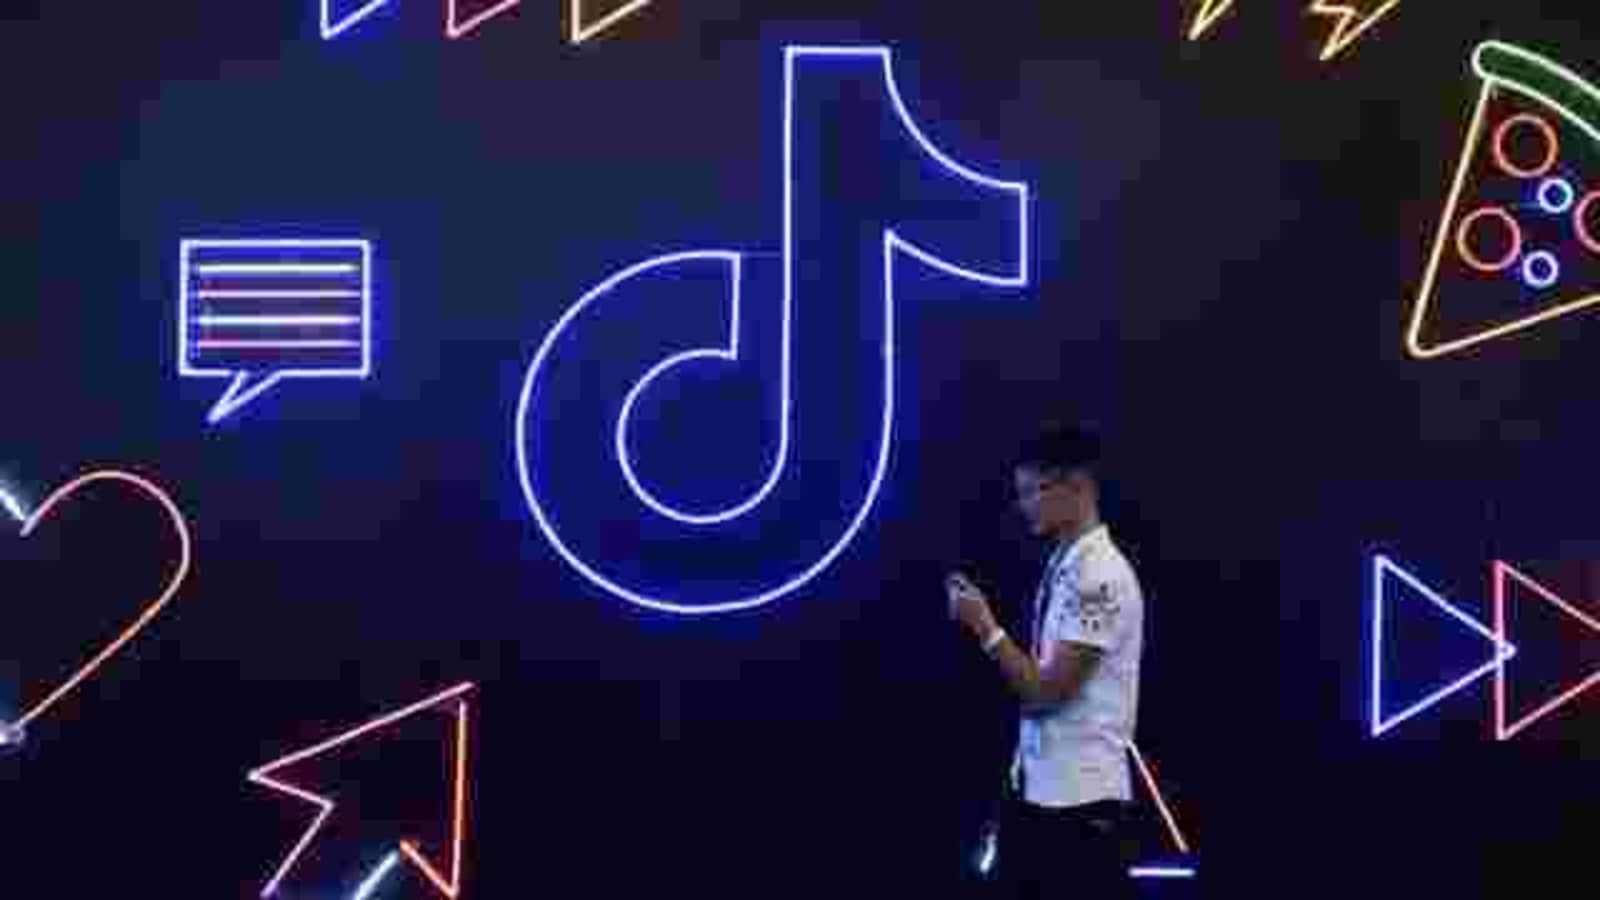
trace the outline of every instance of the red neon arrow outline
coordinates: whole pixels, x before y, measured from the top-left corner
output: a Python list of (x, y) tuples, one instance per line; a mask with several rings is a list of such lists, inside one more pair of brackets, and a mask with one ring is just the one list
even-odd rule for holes
[(273, 777), (271, 773), (325, 753), (419, 713), (456, 701), (456, 746), (453, 797), (452, 847), (449, 879), (445, 879), (420, 852), (414, 840), (400, 840), (399, 849), (404, 858), (421, 872), (436, 889), (452, 900), (460, 896), (461, 870), (466, 833), (465, 819), (469, 723), (468, 702), (463, 698), (477, 686), (467, 681), (399, 710), (370, 721), (311, 747), (273, 761), (249, 773), (247, 780), (319, 807), (318, 813), (277, 869), (261, 893), (262, 898), (272, 896), (337, 807), (333, 800)]
[[(1507, 724), (1505, 659), (1497, 659), (1494, 678), (1495, 716), (1496, 740), (1506, 741), (1600, 682), (1600, 669), (1515, 722)], [(1507, 563), (1498, 560), (1493, 563), (1494, 625), (1495, 634), (1504, 641), (1506, 631), (1505, 610), (1507, 595), (1507, 576), (1594, 631), (1600, 634), (1600, 622), (1576, 608)]]

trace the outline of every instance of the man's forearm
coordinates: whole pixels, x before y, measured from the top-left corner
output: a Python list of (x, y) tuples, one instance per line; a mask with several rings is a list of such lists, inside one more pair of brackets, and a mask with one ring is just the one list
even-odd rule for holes
[(999, 643), (992, 654), (1000, 668), (1003, 676), (1012, 691), (1022, 702), (1025, 713), (1029, 708), (1053, 705), (1046, 696), (1039, 666), (1033, 658), (1019, 647), (1008, 636)]
[(1052, 678), (1047, 678), (1040, 664), (1007, 636), (991, 652), (1011, 690), (1020, 699), (1023, 717), (1036, 717), (1050, 714), (1076, 697), (1088, 675), (1088, 665), (1073, 665), (1065, 671)]

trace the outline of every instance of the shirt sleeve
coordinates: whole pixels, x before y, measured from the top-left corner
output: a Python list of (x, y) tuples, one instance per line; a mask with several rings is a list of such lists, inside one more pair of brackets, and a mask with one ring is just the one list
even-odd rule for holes
[(1050, 640), (1079, 643), (1110, 651), (1118, 640), (1126, 619), (1129, 587), (1123, 578), (1104, 566), (1097, 566), (1091, 562), (1076, 572), (1064, 571), (1058, 575), (1052, 588), (1051, 611), (1047, 621), (1046, 633)]

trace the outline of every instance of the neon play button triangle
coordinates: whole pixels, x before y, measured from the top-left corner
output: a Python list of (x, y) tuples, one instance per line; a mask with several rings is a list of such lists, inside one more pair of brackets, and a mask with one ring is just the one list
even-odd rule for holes
[(387, 4), (390, 0), (321, 0), (321, 35), (324, 40), (330, 40), (337, 37), (366, 19)]
[[(1576, 608), (1505, 562), (1496, 561), (1493, 566), (1494, 580), (1494, 609), (1495, 633), (1503, 639), (1506, 633), (1506, 602), (1512, 593), (1536, 597), (1554, 606), (1568, 617), (1576, 620), (1594, 632), (1600, 632), (1600, 622)], [(1496, 738), (1502, 741), (1508, 740), (1540, 719), (1548, 715), (1600, 682), (1600, 670), (1595, 671), (1583, 680), (1569, 687), (1542, 705), (1513, 722), (1508, 722), (1506, 694), (1506, 667), (1503, 660), (1496, 664), (1494, 682)]]
[[(1494, 671), (1516, 653), (1515, 648), (1479, 621), (1450, 603), (1384, 555), (1375, 555), (1373, 564), (1372, 668), (1371, 673), (1371, 734), (1377, 737), (1435, 705)], [(1490, 644), (1491, 652), (1487, 660), (1395, 711), (1386, 713), (1384, 694), (1384, 660), (1386, 608), (1392, 598), (1396, 601), (1408, 595), (1428, 602), (1431, 607)]]

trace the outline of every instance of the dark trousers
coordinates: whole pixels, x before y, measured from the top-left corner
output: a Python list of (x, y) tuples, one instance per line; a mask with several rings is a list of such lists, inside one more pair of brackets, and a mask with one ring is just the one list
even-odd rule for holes
[(1002, 896), (1008, 900), (1130, 900), (1134, 896), (1122, 842), (1126, 803), (1109, 800), (1068, 808), (1045, 808), (1014, 799), (1008, 805), (999, 830), (998, 878)]

